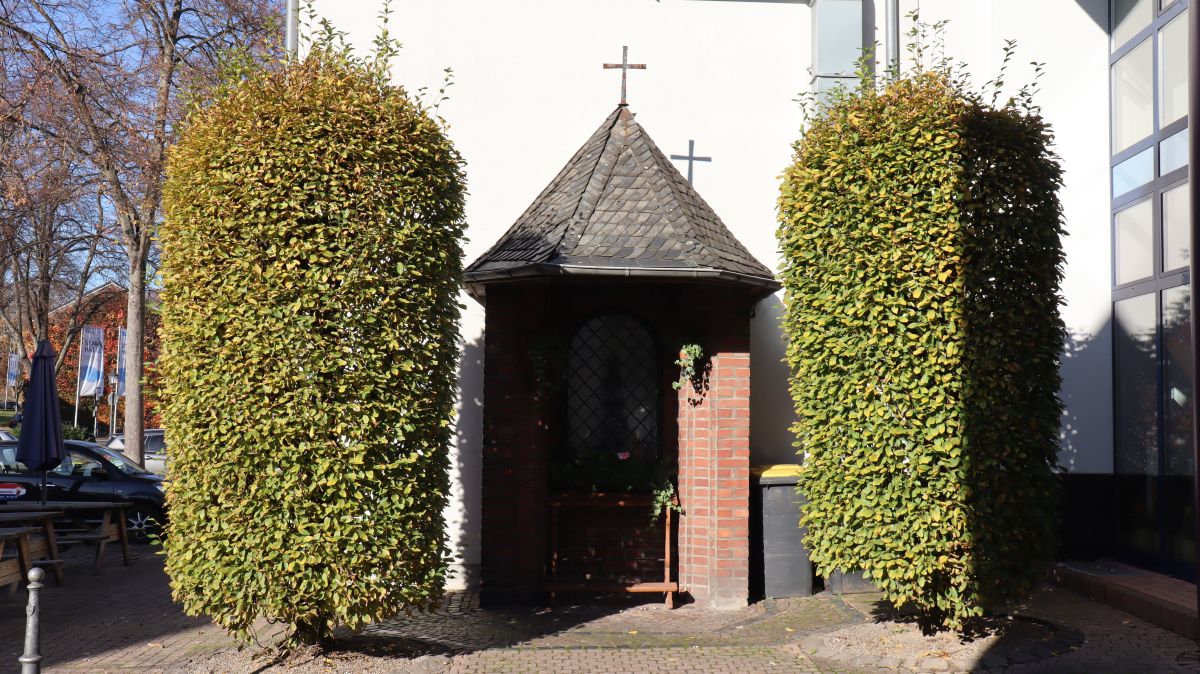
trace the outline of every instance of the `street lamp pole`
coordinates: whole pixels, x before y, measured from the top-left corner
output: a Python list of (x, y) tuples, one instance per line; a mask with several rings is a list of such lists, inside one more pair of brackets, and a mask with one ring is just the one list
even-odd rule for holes
[(288, 0), (286, 11), (286, 49), (288, 57), (293, 60), (298, 58), (298, 35), (299, 13), (299, 0)]

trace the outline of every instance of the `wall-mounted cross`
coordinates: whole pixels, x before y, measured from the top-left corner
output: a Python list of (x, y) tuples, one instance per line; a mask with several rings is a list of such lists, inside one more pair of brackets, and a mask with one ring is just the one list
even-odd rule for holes
[(694, 140), (689, 140), (689, 150), (688, 155), (670, 155), (671, 160), (685, 160), (688, 162), (687, 173), (687, 180), (689, 185), (693, 184), (693, 165), (695, 161), (709, 162), (713, 161), (711, 157), (705, 157), (695, 156), (694, 151)]
[(646, 64), (632, 64), (628, 63), (628, 47), (623, 45), (622, 63), (618, 64), (608, 63), (603, 64), (603, 69), (621, 69), (621, 93), (620, 106), (627, 106), (626, 94), (627, 90), (627, 74), (629, 69), (646, 69)]

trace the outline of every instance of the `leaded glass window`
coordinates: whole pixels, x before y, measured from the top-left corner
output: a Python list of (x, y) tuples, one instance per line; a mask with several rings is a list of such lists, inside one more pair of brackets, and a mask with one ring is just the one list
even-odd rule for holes
[(629, 453), (627, 458), (654, 459), (658, 456), (659, 433), (659, 376), (656, 344), (651, 333), (634, 318), (618, 314), (601, 314), (587, 321), (572, 338), (568, 359), (567, 405), (568, 448), (574, 457), (596, 452)]

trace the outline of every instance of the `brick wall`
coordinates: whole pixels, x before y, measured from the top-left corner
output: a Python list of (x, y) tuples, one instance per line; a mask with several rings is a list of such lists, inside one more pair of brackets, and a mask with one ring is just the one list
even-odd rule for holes
[(521, 303), (518, 297), (499, 292), (490, 298), (485, 321), (485, 340), (481, 518), (481, 587), (484, 599), (499, 602), (531, 599), (540, 595), (546, 555), (546, 501), (549, 451), (544, 430), (545, 405), (529, 372), (530, 338), (543, 322), (541, 302)]
[(711, 356), (707, 391), (700, 395), (688, 386), (679, 391), (679, 491), (685, 514), (681, 519), (679, 539), (680, 555), (680, 580), (698, 604), (721, 608), (745, 606), (748, 600), (749, 528), (749, 386), (750, 364), (748, 349), (738, 350), (734, 347)]

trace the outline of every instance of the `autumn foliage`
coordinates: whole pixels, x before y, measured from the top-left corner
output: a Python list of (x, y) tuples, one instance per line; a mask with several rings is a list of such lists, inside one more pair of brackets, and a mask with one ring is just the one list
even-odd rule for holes
[[(109, 408), (109, 375), (117, 372), (119, 330), (126, 326), (126, 293), (113, 285), (101, 289), (82, 303), (79, 310), (86, 325), (103, 328), (105, 335), (105, 394), (96, 413), (100, 423), (111, 427), (111, 412)], [(60, 312), (51, 314), (49, 335), (56, 352), (61, 354), (61, 366), (58, 371), (57, 382), (60, 399), (73, 406), (75, 400), (76, 384), (78, 375), (80, 341), (76, 335), (64, 355), (60, 352), (71, 322), (67, 311), (74, 311), (75, 307), (69, 307)], [(159, 321), (157, 313), (152, 312), (147, 315), (144, 354), (146, 364), (144, 404), (144, 420), (147, 428), (160, 426), (154, 364), (158, 359), (159, 343), (158, 333)], [(118, 405), (118, 417), (124, 413), (124, 398)], [(91, 401), (83, 400), (82, 407), (90, 409)]]

